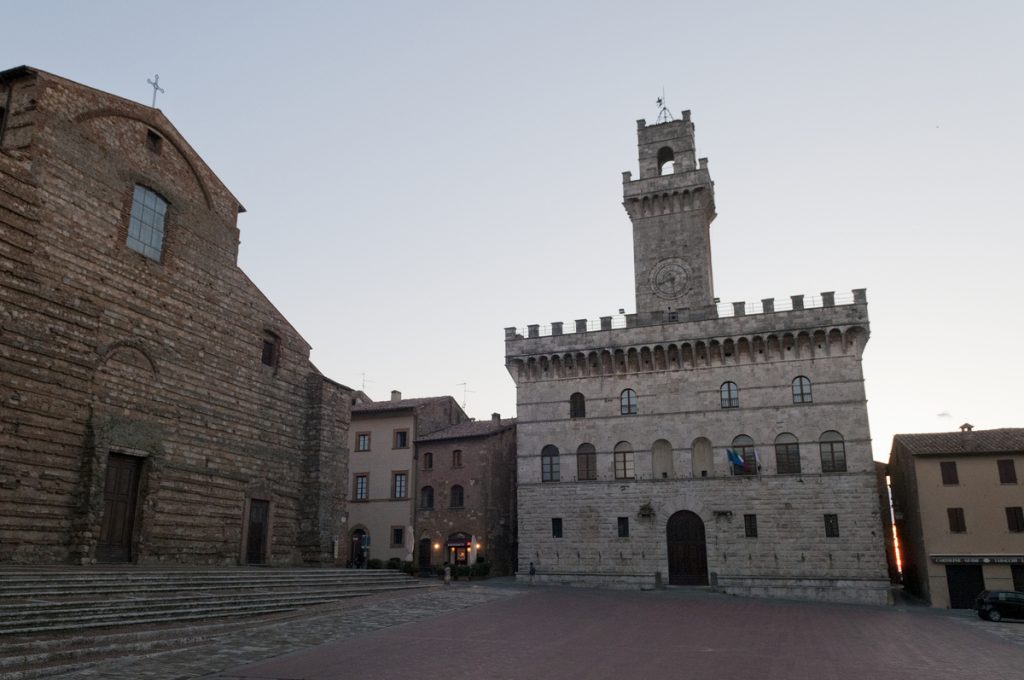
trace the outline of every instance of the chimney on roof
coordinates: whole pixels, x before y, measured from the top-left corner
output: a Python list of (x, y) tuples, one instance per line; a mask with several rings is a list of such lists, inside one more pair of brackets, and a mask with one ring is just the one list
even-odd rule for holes
[(960, 426), (961, 433), (962, 432), (968, 432), (972, 431), (974, 426), (971, 424), (966, 422)]
[(402, 400), (402, 393), (398, 390), (391, 390), (391, 402), (397, 402)]
[(496, 413), (492, 413), (492, 421), (496, 421), (494, 422), (500, 421), (501, 418), (500, 413), (494, 412)]

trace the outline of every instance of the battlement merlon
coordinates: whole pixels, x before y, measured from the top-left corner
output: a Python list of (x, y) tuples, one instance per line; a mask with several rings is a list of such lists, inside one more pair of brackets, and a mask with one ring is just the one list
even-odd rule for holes
[[(823, 333), (827, 339), (836, 331), (845, 339), (851, 330), (860, 339), (858, 353), (862, 350), (869, 336), (869, 324), (866, 289), (854, 289), (851, 296), (837, 303), (834, 292), (826, 292), (808, 303), (803, 295), (790, 296), (789, 309), (777, 309), (774, 297), (762, 299), (759, 310), (742, 302), (728, 304), (691, 314), (687, 309), (666, 315), (652, 315), (643, 320), (634, 314), (620, 316), (618, 325), (613, 324), (613, 316), (602, 317), (598, 325), (583, 319), (574, 321), (574, 333), (563, 333), (563, 322), (550, 324), (550, 333), (542, 334), (540, 324), (529, 325), (525, 336), (515, 327), (505, 328), (506, 364), (532, 357), (589, 353), (594, 351), (703, 343), (707, 345), (747, 341), (806, 337), (810, 340)], [(720, 310), (732, 315), (719, 315)]]

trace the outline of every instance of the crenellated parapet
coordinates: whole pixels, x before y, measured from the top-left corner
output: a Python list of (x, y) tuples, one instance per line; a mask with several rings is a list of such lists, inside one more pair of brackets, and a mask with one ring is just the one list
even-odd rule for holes
[(515, 382), (629, 374), (656, 371), (691, 370), (713, 367), (845, 355), (860, 356), (869, 336), (866, 289), (855, 289), (849, 298), (837, 301), (834, 293), (826, 292), (809, 300), (803, 295), (792, 296), (782, 309), (771, 297), (748, 309), (744, 301), (724, 306), (720, 311), (732, 313), (696, 319), (639, 318), (635, 315), (604, 316), (598, 321), (576, 320), (573, 332), (566, 333), (563, 322), (553, 322), (542, 335), (540, 325), (528, 325), (525, 335), (514, 327), (506, 328), (506, 365)]

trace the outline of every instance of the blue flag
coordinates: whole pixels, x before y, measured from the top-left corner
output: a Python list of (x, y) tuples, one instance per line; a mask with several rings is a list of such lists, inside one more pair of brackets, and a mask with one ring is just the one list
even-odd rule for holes
[(731, 449), (727, 449), (727, 455), (729, 460), (732, 465), (743, 467), (744, 465), (744, 461), (742, 457), (737, 453)]

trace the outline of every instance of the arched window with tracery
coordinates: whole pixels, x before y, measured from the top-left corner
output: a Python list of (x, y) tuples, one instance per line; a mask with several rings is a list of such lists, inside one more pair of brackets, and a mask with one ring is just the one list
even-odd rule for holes
[(801, 464), (799, 444), (796, 436), (791, 433), (782, 433), (776, 437), (775, 443), (776, 461), (776, 470), (778, 474), (797, 474), (801, 473)]
[(596, 455), (596, 449), (592, 444), (584, 443), (579, 446), (577, 450), (577, 480), (597, 480)]
[(624, 441), (617, 443), (614, 449), (614, 457), (615, 479), (631, 479), (635, 478), (635, 466), (634, 453), (629, 442)]
[(740, 435), (734, 438), (730, 451), (730, 461), (732, 465), (734, 475), (755, 475), (758, 471), (758, 462), (753, 439), (747, 435)]

